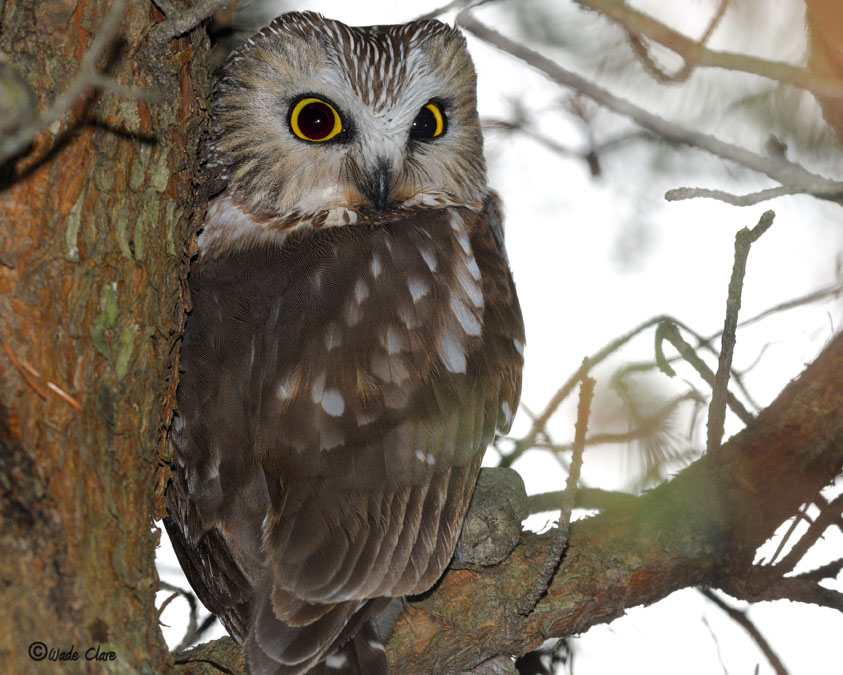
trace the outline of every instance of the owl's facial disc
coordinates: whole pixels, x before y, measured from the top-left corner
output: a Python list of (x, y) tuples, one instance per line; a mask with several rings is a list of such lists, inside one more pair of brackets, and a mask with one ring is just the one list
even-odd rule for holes
[(457, 205), (479, 210), (487, 191), (479, 120), (477, 115), (474, 70), (462, 36), (454, 29), (433, 20), (397, 26), (351, 27), (310, 14), (285, 15), (233, 53), (223, 70), (214, 99), (214, 137), (207, 165), (226, 182), (226, 196), (245, 216), (279, 231), (306, 225), (317, 227), (389, 220), (417, 207), (434, 208)]

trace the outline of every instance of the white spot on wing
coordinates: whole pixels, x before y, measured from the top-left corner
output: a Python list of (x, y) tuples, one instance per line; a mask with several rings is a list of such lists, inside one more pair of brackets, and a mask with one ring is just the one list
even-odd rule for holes
[(512, 417), (512, 412), (508, 401), (504, 400), (501, 404), (501, 411), (504, 417), (504, 425), (509, 425), (511, 421)]
[(439, 354), (443, 363), (450, 372), (459, 373), (466, 373), (466, 358), (462, 343), (449, 332), (440, 333), (438, 340)]
[(370, 264), (370, 268), (373, 278), (376, 279), (380, 276), (382, 270), (382, 266), (380, 258), (376, 253), (372, 258)]
[(513, 338), (513, 344), (520, 355), (523, 357), (524, 353), (524, 344), (517, 338)]
[(321, 401), (322, 409), (328, 414), (335, 417), (342, 415), (345, 407), (344, 398), (337, 388), (328, 388), (323, 394)]
[(435, 463), (435, 457), (433, 453), (429, 452), (425, 453), (419, 448), (415, 448), (415, 454), (416, 458), (421, 462), (431, 465)]
[(365, 282), (361, 279), (356, 282), (354, 289), (354, 293), (355, 299), (358, 304), (362, 303), (365, 299), (369, 297), (369, 289)]
[(387, 351), (390, 355), (398, 353), (407, 349), (407, 344), (403, 334), (394, 326), (390, 325), (387, 329), (384, 340)]
[(481, 273), (475, 259), (473, 255), (466, 258), (466, 265), (471, 275), (474, 279), (479, 281), (481, 277)]
[(408, 288), (411, 294), (414, 303), (429, 293), (431, 289), (429, 284), (426, 280), (415, 278), (411, 278), (408, 283)]
[(342, 342), (342, 334), (340, 328), (337, 323), (332, 321), (327, 326), (324, 338), (324, 342), (326, 350), (331, 350), (339, 346)]
[(454, 315), (457, 319), (467, 335), (476, 336), (481, 335), (481, 326), (476, 316), (468, 308), (457, 295), (451, 292), (450, 297), (450, 306)]
[(426, 246), (422, 246), (419, 251), (426, 264), (431, 271), (436, 271), (437, 267), (437, 262), (435, 254), (433, 250)]
[(332, 425), (324, 423), (327, 421), (323, 419), (323, 423), (320, 427), (320, 450), (324, 450), (333, 448), (342, 444), (344, 440), (342, 432)]
[(467, 265), (457, 265), (455, 269), (456, 279), (465, 291), (469, 299), (475, 307), (480, 308), (484, 307), (484, 302), (482, 290), (480, 286), (470, 274)]
[(356, 417), (357, 424), (360, 426), (364, 426), (369, 424), (373, 422), (377, 419), (377, 414), (373, 412), (369, 413), (364, 412), (360, 412)]
[(413, 329), (417, 327), (418, 323), (414, 309), (409, 307), (399, 307), (398, 314), (402, 322), (407, 329)]
[(346, 654), (332, 654), (325, 659), (324, 663), (327, 668), (333, 668), (337, 669), (346, 667), (348, 663), (348, 659)]
[(319, 404), (323, 397), (325, 380), (325, 373), (324, 371), (317, 375), (312, 384), (312, 401)]
[(385, 651), (385, 646), (381, 642), (374, 640), (367, 640), (368, 644), (370, 648), (381, 651)]
[(283, 401), (291, 398), (295, 392), (296, 384), (294, 375), (290, 374), (279, 382), (278, 389), (278, 395)]
[(353, 326), (360, 322), (362, 315), (361, 309), (359, 303), (349, 301), (346, 304), (343, 314), (345, 322), (348, 326)]

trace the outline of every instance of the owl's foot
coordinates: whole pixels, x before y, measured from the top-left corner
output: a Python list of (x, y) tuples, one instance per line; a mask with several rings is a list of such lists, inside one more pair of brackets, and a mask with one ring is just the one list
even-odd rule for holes
[(512, 469), (489, 467), (481, 469), (462, 529), (455, 554), (455, 561), (465, 564), (487, 566), (497, 564), (506, 558), (519, 541), (521, 530), (521, 522), (528, 514), (526, 493), (523, 481), (518, 473)]

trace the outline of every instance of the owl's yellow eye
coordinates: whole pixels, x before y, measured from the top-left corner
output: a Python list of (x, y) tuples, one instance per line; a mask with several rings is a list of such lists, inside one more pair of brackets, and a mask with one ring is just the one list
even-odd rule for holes
[(327, 141), (336, 136), (343, 130), (342, 121), (336, 109), (330, 104), (323, 100), (312, 97), (305, 97), (298, 101), (291, 110), (289, 122), (291, 129), (295, 135), (304, 140), (315, 142)]
[(444, 113), (439, 105), (434, 102), (430, 102), (423, 107), (416, 117), (412, 125), (410, 134), (412, 139), (423, 140), (428, 140), (440, 136), (445, 132), (447, 123)]

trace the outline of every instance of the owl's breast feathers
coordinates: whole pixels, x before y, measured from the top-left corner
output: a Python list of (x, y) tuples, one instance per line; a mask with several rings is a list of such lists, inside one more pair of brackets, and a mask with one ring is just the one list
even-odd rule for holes
[(520, 310), (498, 235), (493, 196), (480, 213), (463, 208), (431, 209), (385, 225), (352, 225), (291, 234), (280, 244), (263, 244), (227, 255), (201, 256), (191, 270), (192, 311), (184, 338), (176, 440), (178, 467), (169, 493), (171, 517), (169, 526), (184, 568), (201, 599), (245, 645), (254, 672), (301, 673), (323, 661), (332, 673), (346, 662), (349, 648), (377, 642), (349, 639), (377, 628), (371, 621), (393, 597), (426, 591), (442, 573), (452, 555), (484, 451), (498, 429), (507, 430), (519, 399), (524, 334)]

